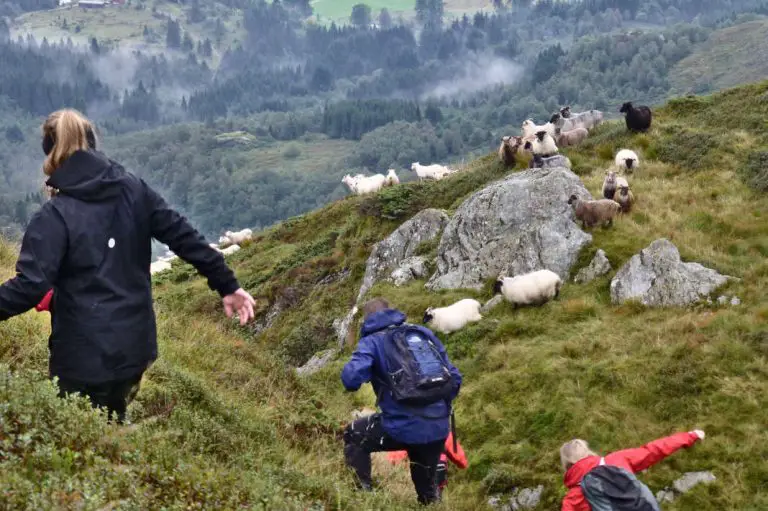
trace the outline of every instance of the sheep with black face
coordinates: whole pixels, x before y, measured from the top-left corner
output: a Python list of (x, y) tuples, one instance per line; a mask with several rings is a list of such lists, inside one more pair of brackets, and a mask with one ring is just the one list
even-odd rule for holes
[(469, 323), (479, 321), (483, 318), (480, 312), (481, 305), (477, 300), (471, 299), (463, 299), (449, 306), (438, 308), (430, 307), (424, 312), (423, 322), (442, 333), (448, 334), (461, 329)]

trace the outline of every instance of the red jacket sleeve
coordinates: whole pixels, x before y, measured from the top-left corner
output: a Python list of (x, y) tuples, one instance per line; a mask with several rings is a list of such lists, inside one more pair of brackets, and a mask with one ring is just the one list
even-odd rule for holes
[(468, 460), (461, 445), (457, 440), (456, 444), (457, 448), (455, 452), (453, 449), (453, 437), (451, 432), (445, 442), (445, 453), (448, 457), (450, 461), (460, 469), (466, 469), (468, 465)]
[(54, 290), (50, 289), (46, 294), (39, 304), (34, 307), (38, 312), (49, 311), (50, 309), (50, 304)]
[(561, 511), (577, 511), (585, 508), (580, 505), (584, 502), (584, 498), (581, 491), (579, 487), (575, 487), (570, 489), (567, 494), (562, 503)]
[(614, 463), (618, 460), (622, 460), (631, 467), (633, 472), (640, 472), (659, 462), (673, 453), (682, 448), (691, 446), (700, 438), (691, 432), (680, 433), (653, 441), (641, 447), (618, 451), (605, 457), (607, 465)]

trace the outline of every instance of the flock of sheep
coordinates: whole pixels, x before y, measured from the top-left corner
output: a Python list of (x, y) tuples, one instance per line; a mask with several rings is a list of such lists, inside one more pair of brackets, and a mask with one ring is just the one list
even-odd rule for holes
[[(595, 109), (576, 114), (571, 114), (570, 107), (566, 106), (552, 116), (546, 124), (536, 125), (531, 118), (522, 123), (522, 136), (503, 136), (498, 155), (502, 164), (510, 168), (516, 165), (518, 153), (529, 152), (531, 157), (529, 167), (534, 168), (553, 166), (571, 167), (570, 162), (566, 157), (559, 155), (558, 147), (577, 145), (587, 138), (590, 131), (603, 122), (603, 113)], [(614, 217), (621, 212), (626, 213), (630, 211), (635, 200), (627, 178), (640, 167), (640, 159), (634, 150), (622, 149), (615, 155), (613, 169), (607, 169), (602, 189), (603, 198), (596, 200), (584, 200), (573, 193), (567, 201), (573, 208), (576, 219), (586, 228), (602, 225), (611, 225)], [(562, 280), (555, 272), (545, 269), (511, 277), (499, 276), (494, 289), (494, 294), (502, 294), (505, 299), (516, 307), (523, 305), (542, 305), (557, 297), (563, 284)], [(448, 306), (439, 308), (430, 307), (425, 312), (423, 321), (442, 333), (447, 334), (460, 330), (469, 323), (481, 321), (481, 303), (474, 299), (466, 298)], [(633, 132), (645, 132), (651, 127), (652, 111), (647, 106), (633, 107), (632, 103), (625, 103), (619, 111), (625, 114), (626, 127)]]
[[(252, 238), (253, 234), (252, 229), (244, 229), (236, 232), (228, 231), (219, 239), (219, 244), (212, 243), (209, 245), (223, 255), (228, 256), (233, 254), (240, 250), (240, 245), (244, 242)], [(172, 269), (172, 262), (179, 257), (169, 249), (164, 256), (158, 258), (158, 260), (150, 264), (150, 274), (152, 275)]]
[[(389, 169), (387, 175), (377, 174), (370, 176), (359, 174), (352, 176), (348, 174), (342, 179), (342, 183), (346, 185), (353, 194), (357, 195), (361, 195), (378, 192), (385, 187), (397, 185), (400, 181), (394, 169)], [(438, 164), (426, 165), (422, 165), (418, 162), (414, 162), (411, 167), (411, 171), (415, 172), (419, 180), (439, 180), (451, 174), (456, 173), (459, 169), (454, 169)]]

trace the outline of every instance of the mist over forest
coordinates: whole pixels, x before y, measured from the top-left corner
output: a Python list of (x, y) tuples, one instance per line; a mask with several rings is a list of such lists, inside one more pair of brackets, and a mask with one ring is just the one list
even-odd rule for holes
[(684, 0), (494, 1), (495, 8), (455, 17), (439, 0), (416, 0), (412, 13), (373, 11), (364, 4), (355, 5), (347, 20), (335, 22), (314, 12), (309, 0), (177, 0), (131, 0), (89, 12), (77, 6), (58, 7), (55, 0), (4, 0), (0, 8), (0, 227), (4, 236), (16, 239), (43, 200), (39, 125), (48, 112), (65, 107), (79, 108), (96, 122), (105, 152), (157, 188), (212, 239), (227, 228), (261, 228), (346, 195), (340, 181), (344, 174), (396, 169), (403, 180), (411, 179), (410, 163), (455, 163), (493, 150), (502, 134), (517, 133), (524, 118), (545, 119), (561, 105), (570, 104), (575, 110), (598, 108), (615, 117), (622, 101), (657, 103), (674, 94), (703, 93), (718, 87), (710, 82), (683, 89), (673, 86), (669, 73), (717, 30), (768, 15), (766, 0)]

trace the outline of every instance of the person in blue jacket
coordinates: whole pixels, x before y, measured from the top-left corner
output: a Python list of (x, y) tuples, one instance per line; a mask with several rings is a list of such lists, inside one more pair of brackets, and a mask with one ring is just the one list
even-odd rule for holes
[(188, 222), (168, 205), (161, 196), (140, 179), (96, 149), (96, 140), (93, 125), (76, 110), (61, 110), (50, 115), (43, 125), (42, 149), (46, 156), (43, 169), (48, 178), (46, 185), (56, 192), (31, 219), (23, 239), (15, 277), (0, 285), (0, 322), (30, 310), (52, 289), (52, 332), (49, 340), (51, 377), (57, 377), (61, 394), (78, 393), (86, 395), (95, 407), (106, 408), (109, 417), (122, 423), (128, 403), (137, 390), (143, 373), (157, 357), (156, 324), (152, 301), (150, 266), (152, 237), (164, 243), (207, 278), (209, 287), (221, 296), (226, 314), (231, 317), (236, 310), (242, 324), (253, 318), (254, 299), (243, 290), (224, 260)]
[(455, 386), (449, 401), (441, 401), (419, 408), (404, 406), (396, 402), (385, 385), (383, 343), (391, 342), (392, 327), (403, 325), (406, 320), (405, 314), (390, 307), (387, 301), (379, 298), (367, 302), (363, 308), (364, 321), (357, 349), (343, 369), (341, 379), (347, 391), (356, 391), (366, 382), (372, 383), (381, 412), (355, 421), (347, 426), (344, 433), (346, 463), (356, 472), (359, 488), (368, 491), (372, 490), (371, 471), (371, 452), (407, 450), (411, 474), (420, 504), (428, 504), (439, 500), (436, 481), (436, 470), (449, 432), (450, 402), (458, 395), (462, 379), (460, 372), (449, 361), (444, 347), (437, 337), (428, 328), (418, 327), (436, 346), (447, 365), (455, 381)]

